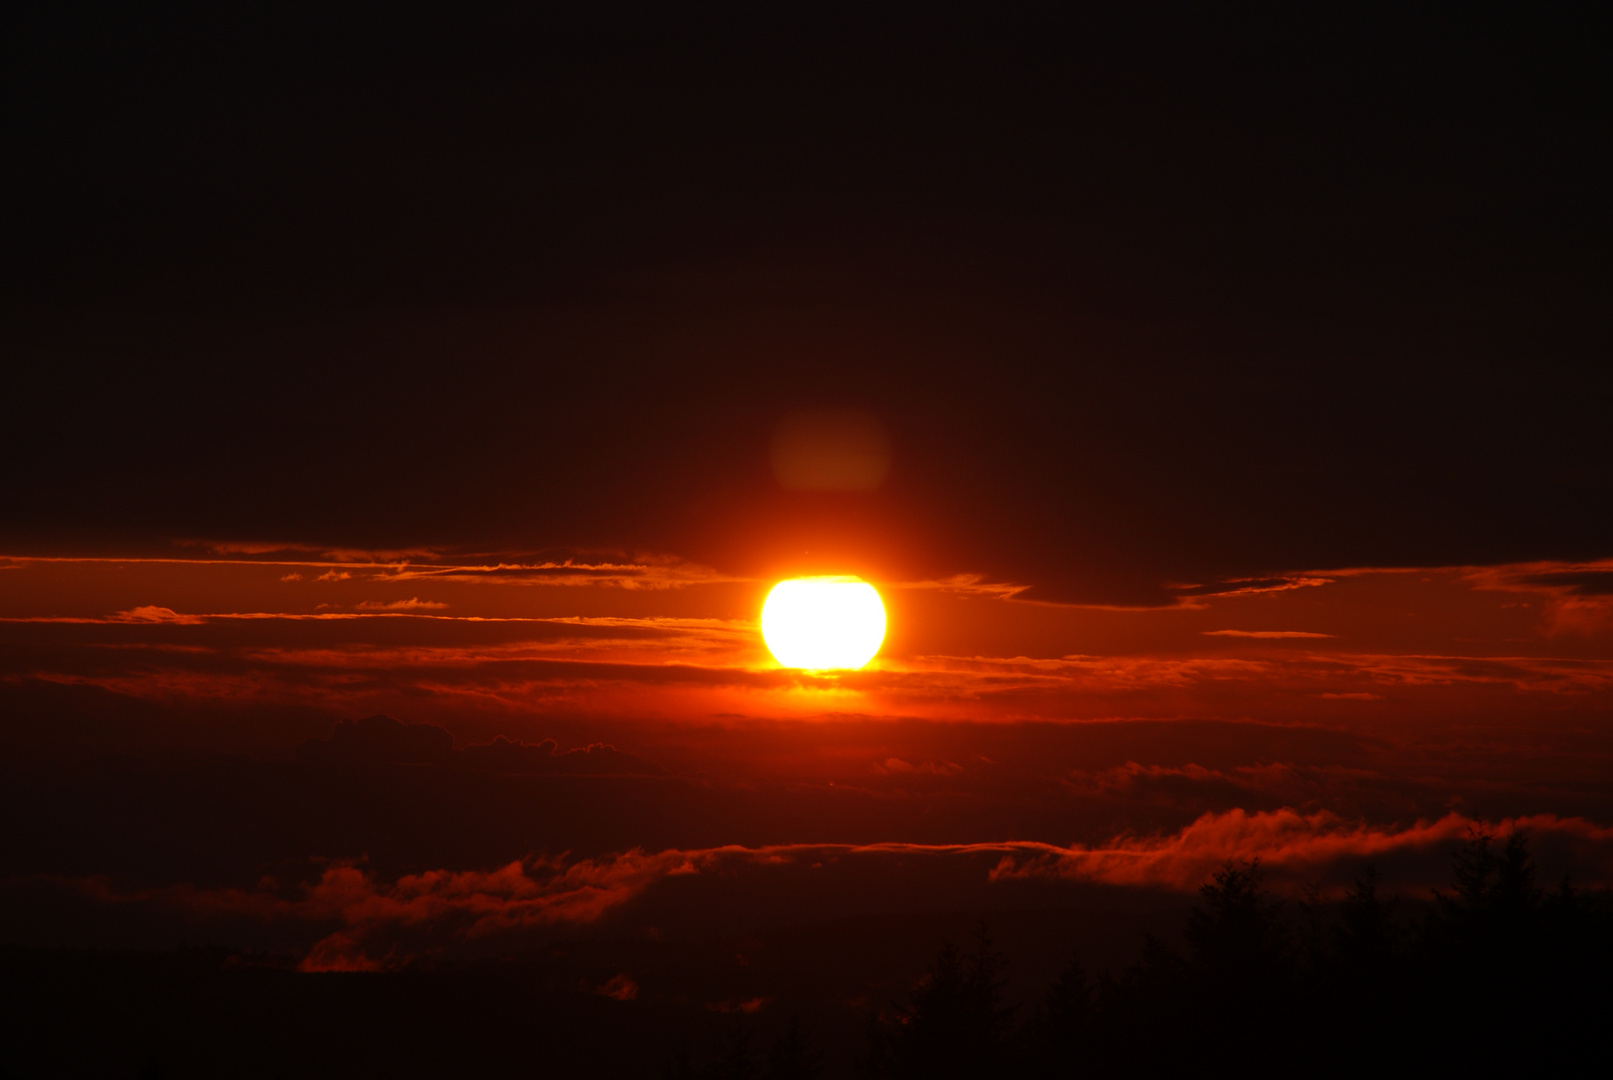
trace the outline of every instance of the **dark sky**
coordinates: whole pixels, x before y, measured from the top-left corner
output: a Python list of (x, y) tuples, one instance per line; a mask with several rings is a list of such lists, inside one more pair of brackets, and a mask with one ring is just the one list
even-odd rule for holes
[[(562, 20), (543, 15), (71, 14), (46, 5), (13, 17), (7, 36), (6, 393), (0, 526), (9, 547), (30, 552), (157, 549), (178, 538), (486, 550), (626, 549), (758, 573), (801, 559), (901, 575), (978, 573), (1064, 600), (1155, 602), (1163, 585), (1324, 567), (1585, 559), (1609, 555), (1610, 461), (1604, 38), (1585, 16), (1401, 10), (1377, 16), (1217, 9), (1182, 18), (879, 17), (848, 11)], [(788, 496), (772, 483), (764, 448), (778, 418), (800, 407), (864, 408), (890, 429), (895, 467), (877, 494)]]

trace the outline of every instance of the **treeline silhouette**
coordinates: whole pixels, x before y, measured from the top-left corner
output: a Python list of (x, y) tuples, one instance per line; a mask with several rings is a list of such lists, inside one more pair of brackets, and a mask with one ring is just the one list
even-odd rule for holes
[[(855, 1073), (865, 1080), (905, 1080), (990, 1077), (1357, 1074), (1388, 1069), (1487, 1075), (1513, 1070), (1577, 1072), (1605, 1057), (1613, 982), (1613, 899), (1606, 890), (1585, 893), (1565, 880), (1551, 890), (1540, 887), (1524, 833), (1500, 841), (1483, 834), (1467, 842), (1453, 858), (1453, 884), (1419, 912), (1382, 892), (1370, 867), (1340, 903), (1322, 904), (1313, 890), (1301, 902), (1282, 902), (1270, 894), (1259, 862), (1228, 862), (1201, 889), (1184, 928), (1184, 951), (1148, 938), (1141, 961), (1121, 973), (1092, 977), (1073, 959), (1041, 1001), (1026, 1009), (1005, 999), (1007, 962), (982, 928), (971, 949), (946, 944), (908, 998), (870, 1020), (866, 1050)], [(823, 1055), (797, 1022), (763, 1048), (740, 1017), (701, 1058), (685, 1050), (665, 1070), (669, 1080), (806, 1080), (823, 1075)]]

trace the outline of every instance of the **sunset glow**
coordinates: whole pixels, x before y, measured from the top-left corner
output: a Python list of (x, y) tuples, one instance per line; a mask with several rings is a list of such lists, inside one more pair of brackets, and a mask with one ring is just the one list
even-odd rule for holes
[(1589, 4), (1400, 11), (1067, 5), (938, 19), (824, 5), (720, 13), (535, 3), (466, 12), (238, 4), (203, 17), (36, 2), (9, 30), (6, 404), (0, 435), (0, 822), (0, 983), (9, 993), (0, 1077), (478, 1077), (866, 1080), (1174, 1076), (1235, 1067), (1243, 1080), (1316, 1072), (1565, 1073), (1607, 1057), (1613, 934), (1613, 352), (1604, 160), (1606, 37)]
[(874, 587), (853, 577), (819, 577), (787, 580), (771, 589), (760, 618), (764, 639), (773, 656), (785, 667), (813, 670), (855, 670), (863, 667), (876, 655), (885, 636), (886, 622), (884, 607)]

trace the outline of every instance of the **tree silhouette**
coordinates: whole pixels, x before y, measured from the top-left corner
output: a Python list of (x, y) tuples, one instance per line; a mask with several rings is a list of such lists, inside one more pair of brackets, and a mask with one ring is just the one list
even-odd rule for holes
[(699, 1074), (703, 1080), (757, 1080), (761, 1071), (761, 1064), (754, 1049), (755, 1031), (748, 1017), (741, 1013), (735, 1013), (721, 1035), (712, 1062)]
[(771, 1042), (765, 1056), (758, 1055), (755, 1048), (757, 1030), (751, 1019), (741, 1013), (730, 1017), (702, 1060), (693, 1055), (687, 1036), (662, 1071), (667, 1080), (814, 1080), (823, 1072), (823, 1053), (816, 1041), (801, 1025), (798, 1017), (792, 1017), (789, 1023)]
[(1593, 1031), (1601, 1028), (1613, 1003), (1613, 992), (1609, 985), (1608, 972), (1613, 966), (1613, 895), (1606, 890), (1586, 892), (1574, 888), (1565, 876), (1558, 888), (1545, 898), (1541, 911), (1542, 928), (1541, 939), (1547, 975), (1539, 1007), (1550, 1012), (1555, 1023)]
[(666, 1064), (663, 1070), (664, 1080), (696, 1080), (699, 1074), (694, 1063), (692, 1051), (686, 1034), (678, 1049)]
[[(1202, 886), (1185, 922), (1183, 952), (1147, 936), (1141, 960), (1118, 975), (1104, 972), (1094, 981), (1073, 959), (1018, 1028), (1004, 997), (1005, 962), (983, 930), (969, 953), (945, 943), (896, 1018), (870, 1017), (867, 1049), (856, 1068), (863, 1080), (930, 1078), (1202, 1075), (1289, 1076), (1297, 1072), (1360, 1073), (1393, 1067), (1442, 1075), (1520, 1070), (1566, 1072), (1601, 1049), (1601, 1032), (1613, 1003), (1613, 893), (1577, 891), (1567, 880), (1549, 894), (1538, 886), (1526, 834), (1515, 831), (1503, 841), (1478, 833), (1453, 854), (1451, 889), (1434, 893), (1422, 918), (1404, 912), (1400, 897), (1384, 898), (1377, 869), (1369, 865), (1340, 900), (1325, 902), (1314, 887), (1298, 914), (1271, 896), (1258, 862), (1227, 862)], [(773, 1045), (762, 1076), (781, 1079), (817, 1075), (818, 1058), (796, 1022)], [(714, 1069), (678, 1072), (679, 1077), (741, 1076)], [(1294, 923), (1309, 921), (1309, 933), (1300, 939)]]
[(965, 954), (947, 942), (913, 995), (911, 1004), (893, 1035), (888, 1075), (899, 1079), (1000, 1076), (1007, 1058), (1013, 1008), (1003, 1002), (1005, 962), (981, 926), (974, 951)]
[(1277, 906), (1263, 889), (1263, 872), (1256, 861), (1226, 864), (1199, 891), (1200, 900), (1190, 912), (1186, 930), (1190, 969), (1214, 991), (1240, 997), (1264, 992), (1282, 975), (1287, 959), (1287, 942)]
[(1423, 939), (1434, 965), (1456, 975), (1465, 1007), (1492, 1010), (1502, 1005), (1498, 999), (1513, 997), (1538, 960), (1544, 896), (1534, 882), (1535, 872), (1523, 832), (1513, 832), (1498, 851), (1493, 836), (1476, 833), (1453, 857), (1454, 889), (1449, 893), (1435, 891), (1433, 910), (1424, 928)]
[(1484, 1045), (1462, 1044), (1453, 1052), (1464, 1066), (1476, 1067), (1521, 1060), (1525, 1052), (1520, 1022), (1532, 1026), (1538, 1023), (1552, 965), (1541, 949), (1543, 893), (1535, 883), (1535, 872), (1524, 832), (1515, 831), (1498, 848), (1494, 836), (1477, 832), (1453, 856), (1454, 888), (1449, 892), (1435, 891), (1433, 909), (1420, 929), (1417, 974), (1421, 997), (1432, 1003), (1439, 1022), (1448, 1029), (1484, 1031)]
[(1378, 895), (1379, 878), (1375, 865), (1369, 865), (1344, 898), (1339, 908), (1340, 919), (1333, 936), (1333, 952), (1343, 966), (1365, 978), (1383, 975), (1403, 936), (1401, 929), (1394, 921), (1395, 900), (1385, 902)]
[(1531, 920), (1542, 900), (1541, 890), (1534, 884), (1535, 870), (1527, 849), (1527, 835), (1515, 830), (1507, 839), (1499, 854), (1495, 849), (1494, 837), (1486, 833), (1476, 833), (1453, 857), (1453, 872), (1456, 882), (1453, 894), (1436, 893), (1436, 902), (1440, 913), (1448, 923), (1491, 933), (1517, 932)]
[(1095, 1016), (1095, 988), (1078, 959), (1072, 958), (1055, 981), (1046, 999), (1029, 1020), (1022, 1036), (1028, 1073), (1038, 1076), (1050, 1076), (1067, 1072), (1067, 1063), (1083, 1055), (1091, 1038), (1090, 1028)]
[(1181, 1014), (1175, 1021), (1188, 1040), (1183, 1052), (1202, 1060), (1237, 1060), (1253, 1064), (1282, 1056), (1294, 1032), (1291, 940), (1281, 920), (1281, 907), (1264, 888), (1264, 872), (1258, 861), (1226, 863), (1201, 889), (1184, 928), (1187, 947), (1184, 993), (1174, 1004)]
[(794, 1015), (784, 1030), (773, 1041), (768, 1052), (763, 1080), (815, 1080), (823, 1072), (823, 1052), (814, 1039), (804, 1031), (798, 1015)]
[(855, 1062), (854, 1073), (858, 1080), (882, 1080), (890, 1075), (893, 1069), (892, 1056), (892, 1040), (889, 1026), (883, 1022), (878, 1012), (870, 1012), (868, 1019), (864, 1054)]

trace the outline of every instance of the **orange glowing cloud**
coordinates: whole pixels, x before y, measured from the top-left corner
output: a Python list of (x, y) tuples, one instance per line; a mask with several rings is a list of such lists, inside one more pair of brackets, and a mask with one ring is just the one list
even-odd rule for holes
[(399, 556), (397, 561), (274, 558), (283, 545), (251, 557), (204, 559), (12, 559), (0, 605), (0, 636), (9, 645), (0, 676), (86, 683), (147, 700), (301, 702), (355, 716), (379, 712), (442, 723), (478, 716), (514, 717), (559, 709), (590, 715), (678, 720), (730, 716), (804, 718), (831, 713), (983, 722), (1189, 716), (1325, 723), (1426, 724), (1519, 714), (1520, 696), (1550, 700), (1551, 715), (1597, 726), (1613, 701), (1613, 624), (1600, 624), (1605, 564), (1524, 564), (1486, 569), (1344, 570), (1244, 579), (1186, 589), (1175, 606), (1152, 609), (1080, 608), (1026, 600), (1019, 586), (985, 584), (979, 576), (880, 585), (890, 622), (877, 667), (827, 678), (776, 670), (757, 621), (768, 582), (739, 580), (666, 557), (452, 559), (443, 554)]

